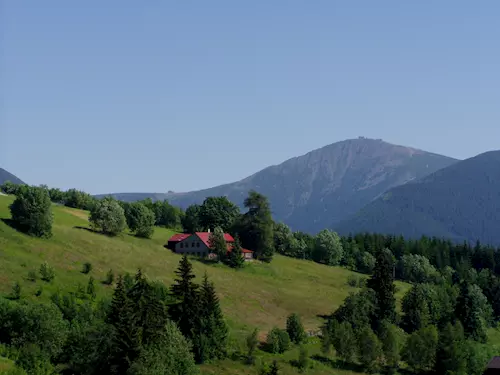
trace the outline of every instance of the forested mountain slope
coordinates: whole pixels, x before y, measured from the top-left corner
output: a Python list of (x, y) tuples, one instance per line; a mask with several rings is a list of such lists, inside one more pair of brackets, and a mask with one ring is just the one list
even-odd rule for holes
[(382, 196), (362, 209), (353, 217), (334, 227), (339, 233), (360, 232), (372, 232), (392, 234), (401, 234), (407, 237), (419, 237), (423, 235), (443, 237), (461, 241), (465, 240), (474, 241), (479, 240), (484, 243), (500, 245), (500, 151), (491, 151), (454, 164), (419, 180), (390, 190)]

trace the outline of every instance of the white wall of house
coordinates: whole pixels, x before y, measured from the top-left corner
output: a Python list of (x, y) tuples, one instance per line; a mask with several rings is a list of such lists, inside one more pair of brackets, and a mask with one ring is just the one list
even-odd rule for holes
[(186, 254), (201, 256), (207, 256), (209, 252), (208, 247), (195, 235), (191, 235), (191, 236), (180, 242), (175, 245), (175, 253)]

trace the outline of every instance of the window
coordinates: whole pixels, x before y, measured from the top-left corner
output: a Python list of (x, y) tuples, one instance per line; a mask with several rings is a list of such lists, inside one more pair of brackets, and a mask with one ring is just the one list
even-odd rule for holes
[(198, 242), (197, 241), (196, 245), (199, 249), (200, 246), (200, 243)]
[(180, 248), (183, 248), (183, 243), (180, 243)]
[(195, 242), (192, 242), (192, 246), (194, 249), (195, 245)]

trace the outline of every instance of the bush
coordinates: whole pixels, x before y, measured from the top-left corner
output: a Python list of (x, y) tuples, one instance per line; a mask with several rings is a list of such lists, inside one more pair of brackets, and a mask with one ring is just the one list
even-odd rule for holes
[(286, 331), (275, 327), (268, 334), (266, 342), (267, 344), (267, 350), (272, 353), (278, 353), (280, 354), (286, 352), (290, 347), (290, 337)]
[(18, 192), (16, 199), (10, 206), (12, 218), (18, 229), (28, 234), (36, 237), (47, 238), (52, 235), (52, 229), (53, 217), (50, 198), (46, 189), (34, 187), (23, 186)]
[(41, 287), (40, 287), (36, 290), (35, 295), (36, 297), (40, 297), (41, 296), (43, 292), (43, 288)]
[(87, 274), (92, 270), (92, 264), (88, 262), (87, 262), (83, 265), (82, 272), (82, 273)]
[(17, 282), (13, 285), (11, 293), (9, 297), (12, 300), (19, 300), (21, 297), (21, 285)]
[(37, 276), (36, 271), (32, 270), (31, 269), (28, 273), (27, 279), (30, 281), (35, 282), (37, 278)]
[(108, 235), (116, 235), (122, 232), (126, 226), (126, 222), (124, 210), (117, 201), (111, 198), (104, 198), (104, 199), (97, 201), (90, 212), (89, 221), (93, 229)]
[(50, 282), (55, 278), (55, 272), (53, 268), (46, 262), (45, 262), (40, 266), (40, 270), (41, 278), (43, 281)]
[(111, 269), (107, 272), (106, 277), (103, 283), (106, 285), (110, 285), (113, 284), (114, 280), (114, 274), (112, 269)]

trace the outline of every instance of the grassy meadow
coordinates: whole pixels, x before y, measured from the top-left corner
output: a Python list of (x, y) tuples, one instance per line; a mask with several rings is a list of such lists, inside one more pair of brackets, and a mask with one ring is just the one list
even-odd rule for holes
[[(152, 239), (138, 239), (127, 233), (113, 238), (88, 231), (87, 212), (54, 205), (53, 237), (49, 239), (37, 239), (18, 232), (9, 225), (10, 213), (8, 207), (13, 197), (0, 196), (0, 293), (7, 296), (15, 282), (20, 282), (23, 298), (48, 300), (51, 294), (60, 289), (64, 291), (75, 291), (79, 285), (85, 286), (90, 276), (95, 277), (98, 296), (111, 295), (112, 287), (101, 284), (110, 268), (116, 274), (128, 272), (134, 274), (139, 266), (151, 280), (159, 280), (168, 285), (172, 283), (180, 257), (163, 247), (173, 232), (162, 228), (156, 228)], [(347, 278), (355, 273), (342, 268), (319, 265), (313, 262), (294, 259), (277, 255), (271, 264), (253, 263), (241, 270), (234, 270), (222, 265), (207, 265), (193, 259), (194, 270), (199, 282), (205, 271), (215, 284), (225, 316), (231, 329), (231, 352), (235, 352), (233, 358), (202, 366), (202, 374), (257, 374), (259, 366), (246, 366), (238, 356), (238, 351), (245, 352), (245, 337), (255, 328), (259, 328), (261, 340), (265, 339), (267, 331), (274, 326), (284, 327), (286, 318), (292, 312), (300, 313), (306, 330), (317, 330), (323, 321), (321, 316), (330, 313), (337, 308), (348, 294), (357, 289), (347, 285)], [(354, 374), (356, 369), (339, 369), (334, 357), (328, 358), (321, 357), (319, 339), (311, 338), (307, 346), (314, 367), (307, 372), (312, 375), (329, 374)], [(299, 373), (289, 362), (298, 358), (298, 347), (282, 355), (272, 355), (259, 351), (257, 362), (270, 363), (274, 358), (279, 361), (283, 375)], [(56, 277), (51, 284), (38, 279), (30, 282), (27, 277), (30, 271), (38, 272), (41, 264), (45, 261), (55, 269)], [(399, 300), (409, 288), (409, 284), (397, 283)], [(92, 263), (92, 270), (87, 276), (81, 272), (85, 262)], [(0, 359), (0, 373), (9, 365), (8, 361)], [(492, 330), (492, 337), (500, 343), (500, 334)], [(43, 293), (38, 297), (34, 293), (41, 288)]]

